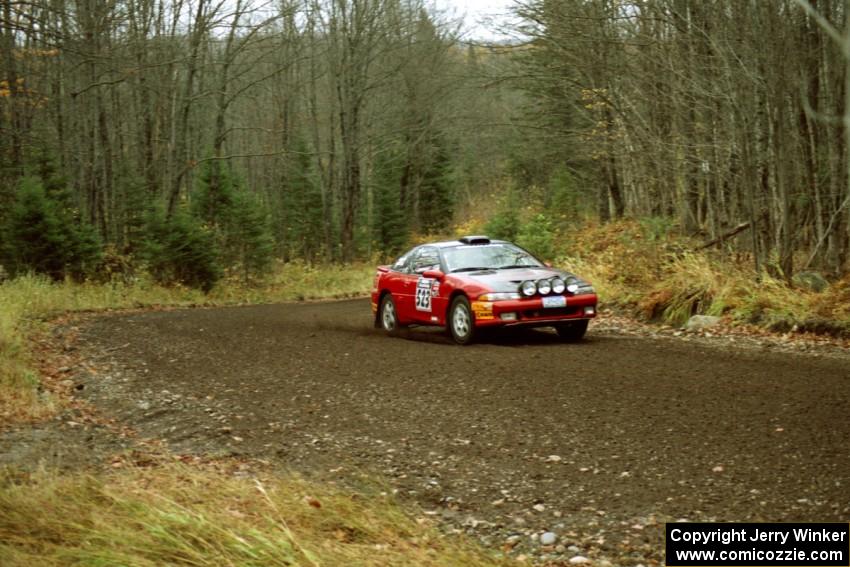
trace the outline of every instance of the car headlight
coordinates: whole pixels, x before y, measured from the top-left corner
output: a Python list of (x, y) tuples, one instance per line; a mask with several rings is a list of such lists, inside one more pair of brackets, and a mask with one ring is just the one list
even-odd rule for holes
[(522, 295), (529, 297), (534, 295), (537, 291), (537, 285), (534, 281), (529, 280), (522, 282), (520, 289)]
[(514, 292), (496, 292), (492, 293), (487, 293), (482, 295), (477, 299), (480, 301), (489, 301), (491, 302), (496, 301), (517, 300), (521, 298), (520, 293)]
[(552, 290), (552, 286), (550, 280), (540, 280), (537, 284), (537, 288), (540, 294), (544, 295), (549, 294)]
[(594, 289), (590, 283), (586, 282), (574, 277), (569, 277), (566, 282), (566, 289), (572, 294), (586, 294), (595, 293)]
[(556, 277), (551, 280), (551, 289), (554, 294), (562, 294), (566, 288), (566, 284), (560, 277)]

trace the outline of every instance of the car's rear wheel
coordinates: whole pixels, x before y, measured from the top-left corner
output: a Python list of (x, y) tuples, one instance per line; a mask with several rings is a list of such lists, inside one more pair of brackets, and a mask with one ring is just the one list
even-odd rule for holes
[(397, 310), (394, 302), (390, 294), (386, 294), (381, 301), (379, 312), (379, 317), (381, 328), (387, 333), (392, 335), (396, 333), (401, 325), (399, 324)]
[(587, 319), (568, 323), (559, 324), (555, 327), (558, 334), (561, 339), (566, 342), (576, 342), (582, 340), (587, 330), (589, 321)]
[(468, 299), (464, 296), (457, 296), (452, 302), (449, 309), (448, 326), (450, 334), (454, 341), (459, 344), (464, 345), (473, 342), (476, 332), (474, 324), (474, 319)]

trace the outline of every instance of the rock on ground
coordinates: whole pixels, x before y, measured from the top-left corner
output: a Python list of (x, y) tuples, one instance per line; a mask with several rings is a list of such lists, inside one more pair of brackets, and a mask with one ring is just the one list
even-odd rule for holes
[(686, 322), (685, 329), (689, 331), (696, 331), (706, 329), (718, 325), (721, 321), (720, 317), (704, 315), (694, 315)]

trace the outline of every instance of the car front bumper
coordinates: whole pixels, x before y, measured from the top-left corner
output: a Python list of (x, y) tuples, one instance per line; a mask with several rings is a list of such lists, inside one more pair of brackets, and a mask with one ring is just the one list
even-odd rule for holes
[(535, 297), (527, 299), (489, 302), (473, 301), (471, 305), (474, 313), (475, 327), (510, 326), (546, 326), (578, 320), (595, 318), (598, 299), (597, 294), (584, 294), (573, 296), (566, 296), (566, 305), (562, 307), (544, 307), (543, 297)]

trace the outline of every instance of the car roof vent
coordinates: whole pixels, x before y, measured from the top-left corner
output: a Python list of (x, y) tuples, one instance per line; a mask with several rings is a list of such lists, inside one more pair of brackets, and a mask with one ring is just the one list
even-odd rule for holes
[(459, 238), (459, 242), (470, 245), (485, 244), (489, 244), (491, 241), (488, 236), (480, 235), (473, 236), (466, 236)]

